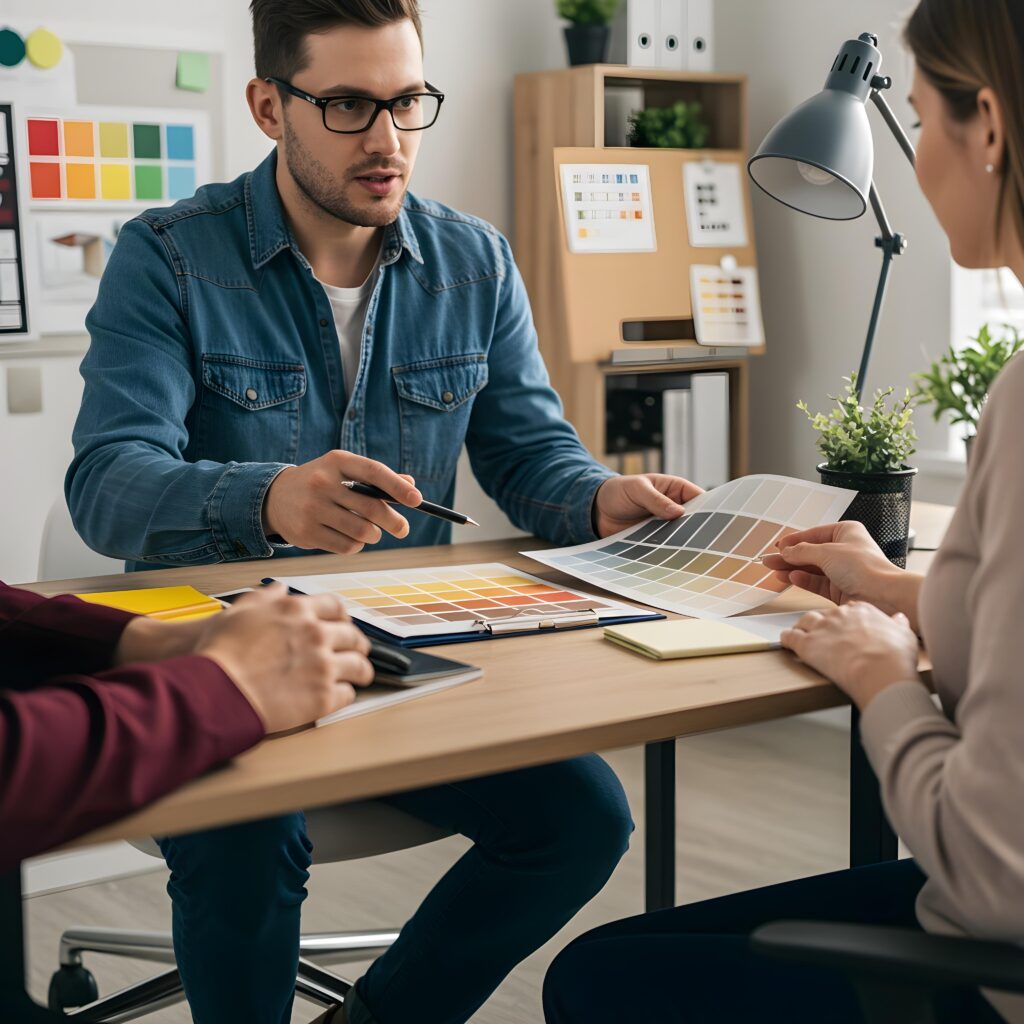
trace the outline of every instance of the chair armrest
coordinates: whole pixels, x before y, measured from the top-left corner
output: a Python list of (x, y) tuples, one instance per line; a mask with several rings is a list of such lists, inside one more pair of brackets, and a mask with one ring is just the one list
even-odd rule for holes
[(851, 975), (867, 975), (893, 982), (909, 982), (934, 988), (946, 988), (967, 985), (1012, 992), (1024, 992), (1024, 947), (1011, 943), (956, 937), (939, 936), (908, 929), (806, 921), (779, 921), (760, 927), (751, 935), (752, 948), (759, 954), (837, 969)]

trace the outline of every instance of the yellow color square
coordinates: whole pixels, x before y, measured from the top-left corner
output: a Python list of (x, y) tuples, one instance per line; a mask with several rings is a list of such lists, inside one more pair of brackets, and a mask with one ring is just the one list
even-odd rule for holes
[(492, 579), (488, 582), (492, 585), (499, 586), (516, 586), (529, 585), (535, 582), (522, 576), (507, 576)]
[(340, 590), (335, 592), (341, 597), (349, 599), (355, 599), (374, 596), (378, 591), (367, 589), (357, 589), (355, 590)]
[(67, 199), (96, 199), (95, 163), (67, 163), (66, 171)]
[(129, 157), (128, 128), (127, 123), (118, 123), (100, 122), (99, 127), (99, 135), (100, 153), (101, 157), (124, 158)]
[(128, 164), (100, 164), (100, 188), (102, 198), (113, 200), (127, 200), (131, 198), (130, 183), (130, 170)]
[(94, 144), (93, 121), (64, 121), (63, 125), (64, 135), (64, 155), (70, 157), (90, 157), (95, 155)]
[(415, 592), (413, 588), (407, 585), (398, 585), (394, 586), (385, 586), (377, 588), (381, 593), (391, 595), (407, 595), (412, 594)]
[(419, 586), (419, 589), (431, 594), (441, 593), (450, 589), (450, 584), (446, 583), (437, 583), (435, 584), (423, 584)]
[(423, 594), (419, 596), (400, 596), (393, 598), (394, 601), (406, 604), (415, 605), (428, 600)]

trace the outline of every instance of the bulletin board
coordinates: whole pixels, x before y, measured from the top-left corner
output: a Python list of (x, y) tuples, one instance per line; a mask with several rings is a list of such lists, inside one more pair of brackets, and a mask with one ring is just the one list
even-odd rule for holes
[(225, 112), (222, 54), (205, 52), (197, 58), (209, 74), (202, 91), (178, 88), (179, 49), (77, 43), (67, 40), (60, 64), (45, 73), (25, 62), (15, 68), (0, 68), (0, 102), (13, 106), (13, 141), (18, 175), (20, 244), (27, 314), (26, 330), (0, 332), (0, 342), (12, 343), (83, 334), (85, 316), (94, 301), (102, 272), (122, 225), (144, 209), (168, 205), (191, 194), (204, 183), (223, 179)]
[[(568, 350), (574, 363), (602, 362), (612, 352), (630, 348), (623, 335), (625, 323), (662, 325), (670, 332), (675, 325), (693, 324), (695, 313), (689, 268), (700, 265), (716, 266), (730, 256), (738, 269), (756, 269), (752, 211), (743, 152), (728, 150), (707, 151), (571, 147), (553, 150), (553, 171), (562, 229), (556, 257), (566, 309)], [(695, 205), (701, 174), (686, 174), (686, 166), (707, 161), (727, 170), (719, 189), (738, 189), (736, 202), (743, 215), (720, 225), (712, 211), (721, 209), (719, 195), (701, 224)], [(693, 333), (660, 336), (656, 344), (696, 344)], [(593, 231), (607, 233), (607, 247), (594, 242)], [(596, 169), (597, 181), (589, 181), (586, 168)], [(762, 354), (763, 344), (748, 349), (753, 354)], [(650, 217), (649, 232), (639, 228)]]

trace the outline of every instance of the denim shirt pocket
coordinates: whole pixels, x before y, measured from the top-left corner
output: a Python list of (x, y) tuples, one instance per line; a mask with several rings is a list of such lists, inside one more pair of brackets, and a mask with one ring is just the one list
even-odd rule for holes
[(399, 400), (401, 472), (414, 476), (418, 480), (429, 480), (447, 483), (452, 479), (467, 430), (474, 397), (488, 382), (487, 357), (483, 352), (422, 361), (392, 368), (391, 372)]
[(203, 458), (221, 462), (271, 462), (294, 463), (298, 451), (300, 426), (300, 400), (306, 391), (306, 371), (302, 364), (263, 361), (238, 356), (206, 353), (202, 358), (202, 388), (198, 418), (197, 446)]

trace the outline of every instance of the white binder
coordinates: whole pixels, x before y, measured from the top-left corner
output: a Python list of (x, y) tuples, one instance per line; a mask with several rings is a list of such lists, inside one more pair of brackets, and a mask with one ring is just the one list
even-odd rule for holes
[(660, 0), (657, 44), (657, 62), (659, 67), (674, 70), (687, 70), (688, 50), (687, 14), (692, 0)]
[(686, 24), (687, 42), (685, 47), (686, 57), (683, 67), (692, 71), (709, 72), (713, 70), (713, 13), (712, 0), (686, 0)]
[(627, 48), (627, 65), (637, 67), (654, 67), (658, 65), (659, 16), (659, 7), (662, 0), (628, 0), (626, 16)]

